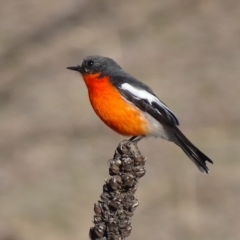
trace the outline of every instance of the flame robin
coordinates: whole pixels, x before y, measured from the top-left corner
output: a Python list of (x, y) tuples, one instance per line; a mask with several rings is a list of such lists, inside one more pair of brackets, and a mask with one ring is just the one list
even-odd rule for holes
[(105, 124), (118, 133), (127, 136), (132, 136), (130, 140), (136, 143), (144, 137), (149, 136), (159, 137), (172, 142), (179, 146), (185, 153), (202, 172), (209, 172), (206, 162), (214, 163), (211, 160), (188, 140), (178, 127), (179, 123), (178, 119), (170, 109), (153, 93), (152, 89), (127, 73), (113, 60), (109, 58), (100, 56), (89, 56), (84, 59), (80, 65), (66, 68), (72, 70), (79, 72), (82, 76), (88, 89), (89, 97), (92, 106), (96, 113)]

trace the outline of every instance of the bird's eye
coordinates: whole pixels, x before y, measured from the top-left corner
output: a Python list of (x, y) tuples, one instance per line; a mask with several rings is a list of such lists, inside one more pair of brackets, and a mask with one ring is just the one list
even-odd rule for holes
[(87, 64), (90, 68), (94, 63), (94, 61), (92, 60), (88, 60), (87, 63)]

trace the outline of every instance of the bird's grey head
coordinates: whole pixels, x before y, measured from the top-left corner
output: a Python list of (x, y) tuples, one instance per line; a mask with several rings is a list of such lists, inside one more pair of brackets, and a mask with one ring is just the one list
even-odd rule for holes
[(66, 68), (68, 69), (80, 72), (83, 75), (88, 74), (92, 74), (101, 73), (102, 76), (108, 75), (117, 70), (121, 69), (121, 67), (113, 60), (109, 58), (100, 56), (89, 56), (85, 58), (80, 65), (74, 67), (70, 67)]

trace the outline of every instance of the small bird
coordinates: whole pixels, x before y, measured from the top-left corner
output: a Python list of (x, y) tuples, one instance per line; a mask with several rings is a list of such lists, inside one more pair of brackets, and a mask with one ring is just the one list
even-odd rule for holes
[(188, 140), (178, 127), (180, 123), (174, 114), (153, 92), (151, 88), (133, 77), (122, 69), (115, 61), (107, 57), (99, 56), (89, 56), (84, 59), (80, 65), (66, 68), (68, 69), (79, 72), (82, 76), (88, 89), (89, 98), (92, 106), (96, 113), (104, 123), (119, 134), (127, 136), (132, 136), (129, 140), (137, 144), (144, 136), (150, 136), (159, 137), (172, 142), (179, 146), (198, 168), (202, 172), (208, 173), (209, 171), (205, 161), (212, 163), (214, 162), (211, 160)]

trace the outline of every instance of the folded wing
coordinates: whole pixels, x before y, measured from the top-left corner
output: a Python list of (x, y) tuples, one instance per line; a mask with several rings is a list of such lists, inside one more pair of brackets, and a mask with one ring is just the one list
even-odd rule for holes
[(149, 114), (161, 123), (168, 126), (178, 126), (179, 122), (177, 118), (171, 110), (161, 101), (155, 95), (150, 88), (138, 88), (128, 83), (122, 83), (119, 87), (119, 91), (124, 97), (125, 98), (143, 111), (148, 113)]

